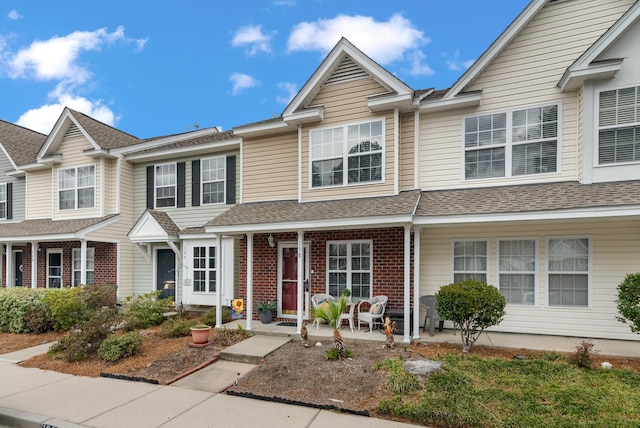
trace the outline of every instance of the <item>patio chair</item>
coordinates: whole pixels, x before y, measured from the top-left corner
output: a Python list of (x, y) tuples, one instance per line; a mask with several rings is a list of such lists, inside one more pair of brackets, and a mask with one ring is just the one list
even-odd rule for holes
[[(358, 328), (360, 331), (361, 323), (368, 323), (371, 335), (375, 324), (383, 325), (384, 314), (388, 300), (388, 296), (380, 295), (368, 300), (359, 302), (358, 305)], [(369, 305), (368, 309), (363, 310), (360, 308), (364, 303)]]
[(341, 314), (339, 321), (338, 319), (338, 323), (339, 329), (342, 325), (344, 320), (348, 320), (351, 331), (354, 332), (354, 309), (356, 305), (353, 303), (348, 303), (348, 312)]
[(441, 332), (443, 329), (444, 320), (440, 319), (439, 315), (436, 309), (436, 295), (426, 295), (424, 296), (420, 296), (419, 299), (420, 305), (424, 307), (426, 310), (423, 326), (423, 332), (426, 330), (427, 320), (429, 320), (429, 335), (434, 337), (435, 331), (435, 324), (437, 321), (439, 325), (438, 328)]
[[(311, 298), (311, 303), (313, 308), (320, 307), (324, 305), (328, 305), (334, 298), (330, 294), (320, 293), (318, 294), (314, 294)], [(313, 324), (311, 325), (316, 325), (317, 330), (319, 330), (319, 325), (322, 320), (318, 318), (314, 318)]]

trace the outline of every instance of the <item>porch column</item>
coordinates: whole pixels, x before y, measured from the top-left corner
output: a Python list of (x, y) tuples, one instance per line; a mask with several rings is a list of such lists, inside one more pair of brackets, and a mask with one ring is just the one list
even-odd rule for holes
[(414, 339), (420, 339), (420, 316), (419, 312), (420, 274), (420, 240), (421, 228), (418, 226), (414, 226), (414, 281), (413, 292), (414, 290), (413, 309), (414, 307), (413, 323), (414, 327), (413, 336)]
[(411, 225), (409, 224), (404, 226), (404, 327), (405, 325), (404, 332), (403, 343), (410, 343), (410, 303), (411, 305), (410, 296), (410, 252), (411, 248), (410, 244), (411, 230)]
[(247, 258), (246, 285), (247, 289), (246, 300), (246, 321), (245, 330), (252, 330), (253, 292), (253, 233), (247, 233)]
[(14, 286), (14, 273), (13, 260), (12, 247), (12, 243), (8, 242), (6, 245), (6, 288), (10, 288)]
[(31, 242), (31, 288), (37, 288), (37, 275), (38, 253), (38, 243), (34, 241), (35, 242)]
[(303, 312), (304, 308), (303, 304), (304, 294), (304, 271), (305, 267), (304, 262), (304, 231), (298, 229), (297, 234), (298, 239), (297, 242), (297, 329), (296, 334), (300, 334), (303, 320)]
[(216, 328), (220, 328), (222, 325), (222, 295), (221, 272), (221, 258), (222, 253), (221, 240), (221, 235), (216, 233), (216, 299)]
[[(87, 268), (87, 244), (86, 240), (82, 240), (80, 241), (81, 245), (81, 252), (80, 250), (81, 255), (81, 259), (80, 261), (81, 265), (80, 267), (81, 271), (80, 284), (84, 284), (83, 285), (87, 283), (86, 273), (87, 273), (86, 266)], [(72, 265), (74, 261), (72, 259)], [(72, 269), (73, 271), (73, 266)], [(73, 277), (72, 280), (73, 282)]]

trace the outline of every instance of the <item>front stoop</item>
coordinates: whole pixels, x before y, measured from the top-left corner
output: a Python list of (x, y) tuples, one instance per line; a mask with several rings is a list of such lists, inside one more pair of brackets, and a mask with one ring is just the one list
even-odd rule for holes
[(226, 348), (220, 352), (220, 359), (230, 361), (253, 364), (259, 364), (264, 358), (290, 341), (290, 337), (255, 335), (236, 344)]

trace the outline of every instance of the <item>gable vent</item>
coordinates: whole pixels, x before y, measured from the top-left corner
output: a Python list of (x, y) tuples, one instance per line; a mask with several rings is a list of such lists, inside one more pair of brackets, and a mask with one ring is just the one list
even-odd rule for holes
[(325, 82), (325, 85), (328, 85), (352, 81), (369, 77), (368, 73), (357, 64), (347, 55), (340, 63), (331, 75)]
[(80, 137), (83, 135), (79, 128), (74, 124), (72, 124), (67, 130), (63, 137), (64, 139), (71, 138)]

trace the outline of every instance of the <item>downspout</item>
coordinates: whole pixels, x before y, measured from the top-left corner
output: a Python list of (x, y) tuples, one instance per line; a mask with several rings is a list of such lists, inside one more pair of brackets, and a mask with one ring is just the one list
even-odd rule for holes
[(420, 130), (420, 113), (417, 109), (414, 113), (414, 189), (421, 189), (420, 182), (420, 176), (419, 172), (420, 162), (420, 150), (419, 146)]

